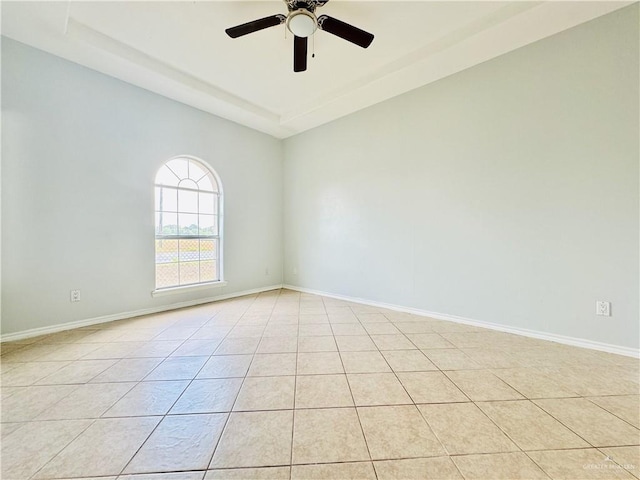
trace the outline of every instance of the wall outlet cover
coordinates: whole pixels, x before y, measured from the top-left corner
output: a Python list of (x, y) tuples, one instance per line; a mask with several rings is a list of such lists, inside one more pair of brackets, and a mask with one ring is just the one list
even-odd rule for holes
[(597, 301), (596, 304), (596, 315), (603, 316), (611, 316), (611, 304), (610, 302), (602, 301)]

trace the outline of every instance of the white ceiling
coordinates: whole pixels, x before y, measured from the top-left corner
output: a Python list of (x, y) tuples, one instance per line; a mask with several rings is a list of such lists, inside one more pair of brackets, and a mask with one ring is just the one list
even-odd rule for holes
[(374, 43), (365, 50), (320, 30), (314, 35), (315, 58), (309, 58), (307, 72), (292, 72), (293, 39), (281, 25), (232, 40), (224, 32), (225, 28), (277, 13), (286, 14), (286, 5), (279, 1), (199, 1), (17, 2), (2, 0), (2, 34), (6, 36), (203, 110), (281, 138), (293, 135), (426, 84), (632, 3), (612, 1), (541, 2), (445, 1), (386, 1), (332, 0), (317, 11), (340, 19), (375, 34)]

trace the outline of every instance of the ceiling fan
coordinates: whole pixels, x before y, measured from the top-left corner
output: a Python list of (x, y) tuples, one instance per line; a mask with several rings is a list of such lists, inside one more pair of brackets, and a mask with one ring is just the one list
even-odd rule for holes
[(277, 14), (259, 19), (226, 29), (225, 31), (231, 38), (235, 38), (285, 23), (287, 28), (294, 36), (294, 72), (301, 72), (307, 70), (307, 47), (308, 37), (314, 33), (318, 28), (364, 48), (368, 47), (373, 40), (374, 35), (342, 21), (326, 15), (316, 17), (315, 12), (316, 8), (324, 6), (329, 0), (284, 0), (288, 8), (288, 15)]

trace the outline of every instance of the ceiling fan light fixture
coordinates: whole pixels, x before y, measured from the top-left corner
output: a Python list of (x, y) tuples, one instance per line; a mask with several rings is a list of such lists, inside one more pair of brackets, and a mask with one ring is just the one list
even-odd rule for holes
[(288, 15), (277, 14), (262, 18), (229, 28), (225, 30), (229, 37), (236, 38), (262, 30), (286, 23), (286, 27), (294, 36), (294, 52), (293, 72), (304, 72), (307, 68), (308, 44), (308, 37), (312, 35), (319, 29), (363, 48), (367, 48), (374, 39), (374, 35), (338, 19), (325, 15), (315, 16), (315, 8), (324, 6), (329, 0), (284, 0), (287, 5)]
[(317, 20), (314, 14), (304, 9), (300, 9), (291, 12), (287, 18), (286, 25), (289, 31), (295, 36), (303, 38), (311, 36), (317, 28)]

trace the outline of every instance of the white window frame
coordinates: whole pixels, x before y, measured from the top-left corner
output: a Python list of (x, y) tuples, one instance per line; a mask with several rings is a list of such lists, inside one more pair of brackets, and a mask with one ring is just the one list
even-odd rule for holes
[[(218, 192), (217, 211), (218, 234), (217, 235), (217, 252), (216, 265), (218, 276), (218, 280), (197, 283), (185, 285), (180, 285), (164, 287), (157, 287), (151, 292), (153, 297), (209, 289), (228, 285), (224, 278), (224, 198), (223, 185), (217, 172), (208, 163), (197, 157), (190, 155), (177, 155), (165, 161), (156, 169), (153, 184), (153, 189), (154, 205), (153, 209), (154, 215), (153, 219), (154, 231), (154, 284), (156, 280), (155, 269), (157, 265), (156, 260), (156, 252), (155, 241), (159, 238), (155, 232), (157, 227), (155, 217), (155, 193), (156, 187), (161, 185), (156, 183), (157, 176), (161, 169), (170, 162), (177, 159), (183, 159), (193, 161), (202, 165), (213, 177), (217, 185)], [(184, 238), (184, 236), (177, 235), (173, 236), (168, 236), (167, 239), (174, 239)]]

